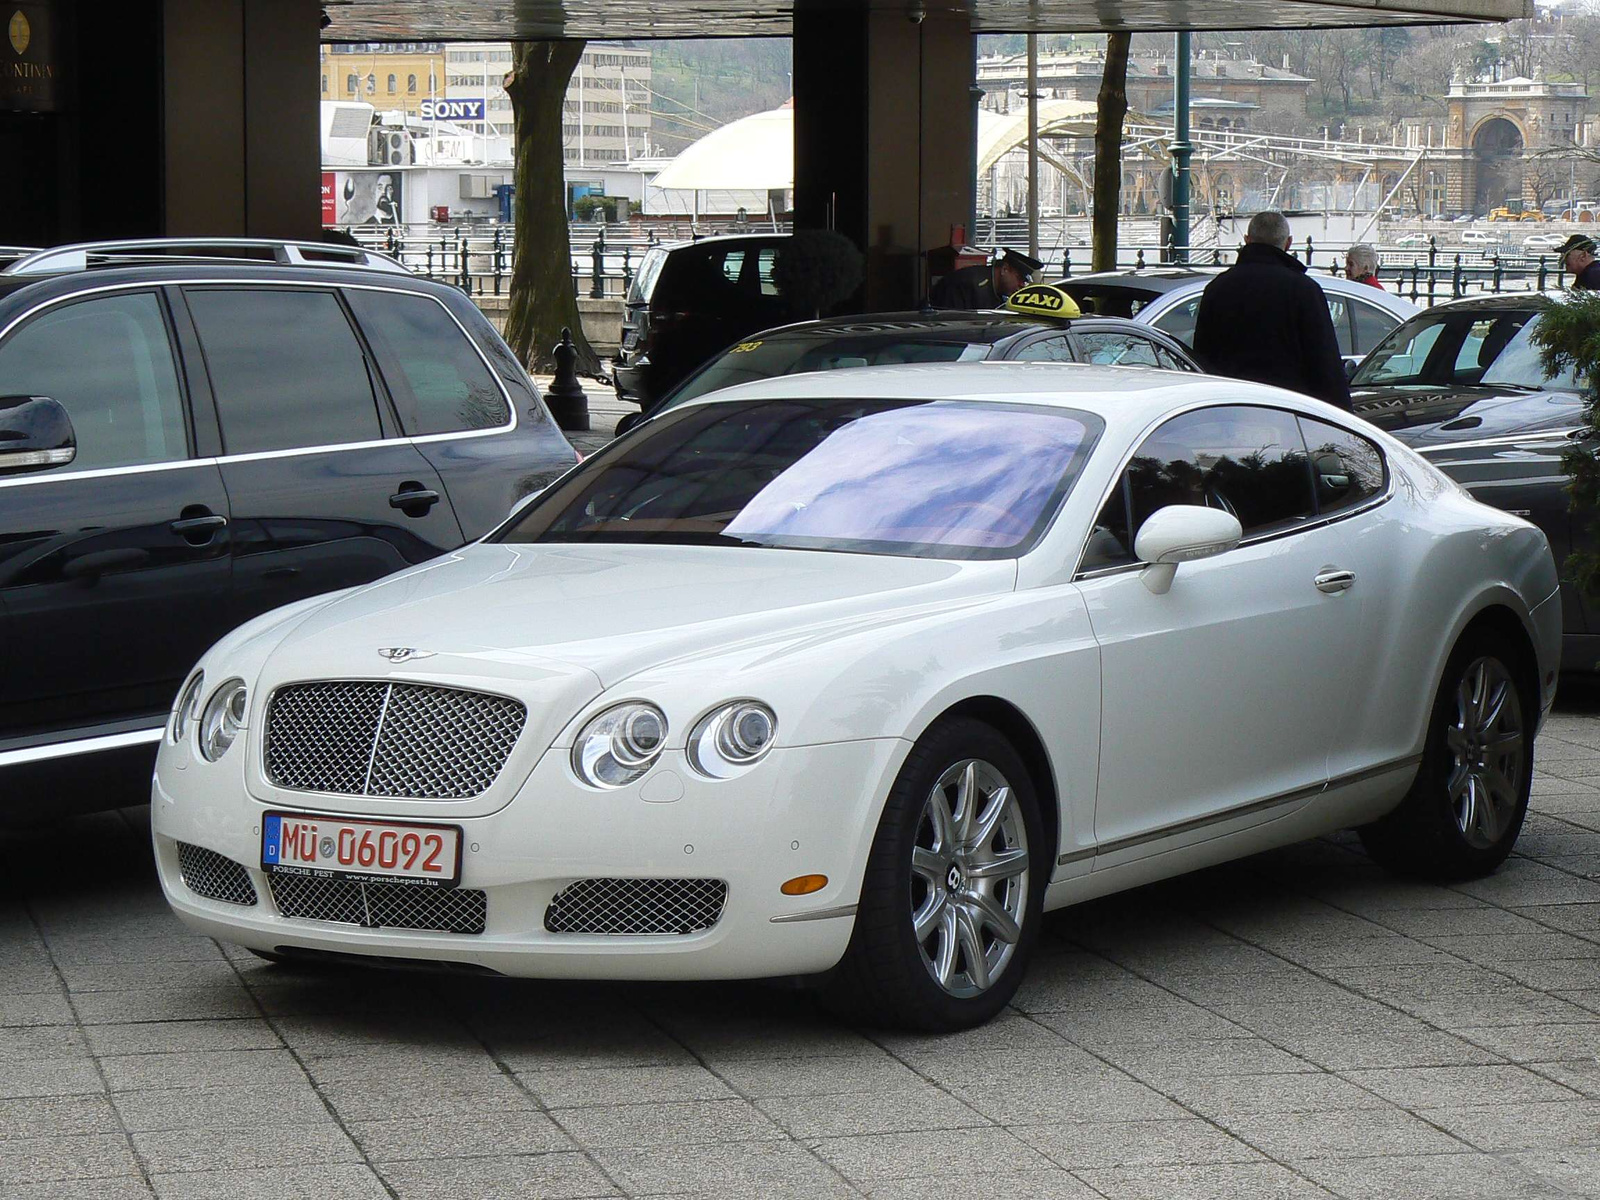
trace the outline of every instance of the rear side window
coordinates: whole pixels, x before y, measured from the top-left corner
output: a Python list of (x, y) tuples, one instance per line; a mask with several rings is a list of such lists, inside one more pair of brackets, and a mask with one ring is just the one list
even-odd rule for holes
[(1385, 461), (1377, 446), (1363, 437), (1338, 426), (1301, 416), (1299, 422), (1309, 456), (1319, 515), (1326, 515), (1359, 505), (1381, 494), (1386, 484)]
[(1187, 346), (1193, 345), (1197, 313), (1201, 297), (1197, 294), (1193, 297), (1182, 301), (1157, 317), (1151, 324), (1169, 334)]
[(220, 419), (225, 453), (238, 454), (376, 440), (382, 436), (374, 387), (365, 355), (336, 296), (331, 292), (279, 289), (192, 289), (185, 294), (201, 340)]
[(764, 294), (761, 266), (763, 253), (767, 254), (766, 277), (770, 287), (772, 255), (777, 247), (760, 247), (746, 243), (726, 244), (708, 242), (671, 251), (650, 296), (651, 309), (681, 309), (711, 314), (748, 311), (746, 306)]
[(351, 290), (345, 296), (380, 359), (406, 434), (417, 436), (503, 427), (510, 416), (503, 394), (466, 333), (440, 304), (427, 297), (400, 293)]
[(1324, 295), (1336, 335), (1340, 356), (1353, 354), (1350, 303), (1343, 297), (1325, 291)]
[(1354, 300), (1352, 307), (1354, 322), (1354, 353), (1365, 355), (1378, 345), (1398, 323), (1397, 319), (1377, 306)]
[(57, 473), (179, 460), (188, 456), (183, 403), (160, 301), (148, 292), (103, 297), (53, 308), (20, 328), (0, 349), (0, 395), (31, 395), (52, 397), (68, 411), (77, 441), (77, 454), (72, 464), (55, 469)]

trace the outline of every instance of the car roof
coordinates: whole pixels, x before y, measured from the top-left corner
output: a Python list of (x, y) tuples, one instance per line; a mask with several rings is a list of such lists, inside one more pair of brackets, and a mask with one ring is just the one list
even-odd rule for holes
[(1150, 292), (1165, 293), (1196, 281), (1207, 282), (1222, 271), (1221, 267), (1209, 269), (1186, 266), (1180, 267), (1128, 268), (1067, 277), (1054, 281), (1054, 285), (1068, 289), (1085, 284), (1126, 287)]
[(36, 293), (40, 299), (115, 287), (143, 284), (212, 282), (287, 283), (314, 283), (338, 286), (378, 287), (455, 298), (464, 296), (457, 288), (408, 273), (369, 270), (342, 266), (293, 266), (256, 263), (246, 260), (197, 263), (175, 260), (31, 275), (10, 276), (0, 273), (0, 303), (25, 291)]
[(653, 248), (669, 252), (696, 246), (735, 244), (744, 243), (769, 243), (789, 240), (791, 234), (769, 233), (732, 234), (714, 235), (662, 243)]
[(1069, 319), (1053, 319), (1001, 310), (926, 309), (859, 314), (804, 321), (771, 328), (753, 336), (764, 340), (785, 337), (823, 340), (837, 336), (938, 330), (999, 332), (1003, 337), (1033, 329), (1059, 328), (1069, 324)]
[(1112, 425), (1135, 424), (1141, 427), (1168, 411), (1195, 400), (1217, 399), (1231, 403), (1255, 403), (1296, 408), (1314, 415), (1337, 410), (1302, 395), (1261, 384), (1150, 368), (1135, 369), (1068, 363), (983, 361), (967, 363), (907, 364), (850, 368), (773, 377), (712, 392), (686, 403), (684, 407), (759, 399), (942, 399), (1039, 404), (1094, 413)]
[(1469, 311), (1508, 312), (1539, 311), (1552, 303), (1551, 297), (1535, 292), (1519, 293), (1502, 293), (1443, 301), (1420, 311), (1410, 319), (1442, 312)]

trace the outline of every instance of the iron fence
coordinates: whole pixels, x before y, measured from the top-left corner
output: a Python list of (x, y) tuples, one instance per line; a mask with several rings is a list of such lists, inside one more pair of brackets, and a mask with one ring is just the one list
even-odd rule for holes
[[(1423, 246), (1379, 250), (1383, 278), (1390, 290), (1424, 306), (1469, 295), (1546, 291), (1563, 285), (1561, 265), (1555, 254), (1530, 254), (1510, 246), (1452, 250), (1430, 235)], [(476, 298), (499, 297), (509, 293), (514, 247), (512, 227), (500, 223), (446, 228), (422, 226), (353, 231), (362, 244), (389, 254), (420, 275), (454, 284)], [(596, 299), (624, 297), (644, 256), (656, 245), (723, 233), (767, 231), (767, 226), (738, 225), (583, 225), (569, 225), (569, 257), (575, 295)], [(1152, 226), (1143, 240), (1119, 242), (1118, 267), (1138, 270), (1181, 263), (1204, 267), (1224, 267), (1232, 263), (1236, 250), (1215, 244), (1182, 248), (1149, 238), (1154, 222), (1143, 222)], [(1041, 249), (1043, 279), (1069, 278), (1090, 271), (1090, 248), (1063, 223), (1053, 232), (1055, 245)], [(1292, 252), (1310, 267), (1341, 275), (1347, 244), (1324, 245), (1309, 238)], [(1010, 230), (989, 223), (1000, 237), (997, 245), (1016, 245)]]

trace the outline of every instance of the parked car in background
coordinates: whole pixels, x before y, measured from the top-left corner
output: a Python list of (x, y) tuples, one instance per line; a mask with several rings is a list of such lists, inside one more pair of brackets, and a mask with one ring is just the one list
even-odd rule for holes
[(1555, 233), (1535, 233), (1523, 239), (1522, 244), (1526, 249), (1535, 250), (1547, 250), (1554, 249), (1562, 245), (1565, 240), (1564, 235)]
[(1395, 246), (1401, 248), (1426, 248), (1433, 244), (1433, 238), (1428, 234), (1417, 232), (1413, 232), (1402, 235), (1395, 240)]
[(1464, 246), (1496, 246), (1504, 244), (1508, 241), (1507, 236), (1487, 230), (1473, 229), (1463, 230), (1458, 238)]
[(392, 261), (359, 249), (317, 244), (161, 240), (58, 248), (16, 261), (0, 278), (0, 818), (130, 803), (128, 783), (147, 778), (166, 715), (193, 659), (233, 627), (270, 608), (363, 583), (453, 549), (502, 522), (515, 501), (572, 467), (578, 457), (549, 417), (526, 373), (481, 313), (459, 289), (419, 279)]
[(753, 234), (724, 236), (658, 246), (645, 253), (626, 295), (621, 347), (614, 363), (613, 377), (619, 397), (647, 408), (718, 351), (748, 334), (781, 323), (795, 315), (778, 294), (772, 278), (773, 263), (788, 234)]
[[(1359, 367), (1351, 382), (1354, 412), (1420, 452), (1482, 500), (1535, 522), (1545, 533), (1559, 564), (1574, 550), (1596, 550), (1586, 515), (1571, 513), (1562, 455), (1584, 431), (1582, 386), (1570, 372), (1552, 377), (1544, 374), (1531, 338), (1547, 300), (1538, 296), (1497, 295), (1435, 305), (1402, 325)], [(1571, 584), (1563, 584), (1563, 671), (1600, 671), (1600, 606)]]
[[(1196, 372), (1200, 370), (1183, 344), (1161, 330), (1126, 319), (1079, 316), (1069, 297), (1063, 299), (1072, 316), (1057, 316), (1064, 308), (1032, 305), (988, 311), (926, 310), (852, 316), (784, 326), (755, 335), (715, 356), (648, 411), (651, 416), (720, 389), (759, 379), (823, 370), (904, 363), (999, 361), (1075, 362)], [(624, 433), (642, 418), (630, 413), (617, 428)], [(1035, 296), (1044, 285), (1034, 285), (1023, 292)]]
[(618, 979), (812, 978), (841, 1009), (872, 1022), (945, 1032), (990, 1019), (1016, 994), (1048, 910), (1355, 825), (1373, 858), (1402, 873), (1449, 881), (1491, 872), (1512, 851), (1527, 809), (1537, 728), (1553, 700), (1560, 629), (1555, 566), (1539, 529), (1474, 501), (1425, 462), (1345, 412), (1271, 387), (1167, 372), (1017, 362), (847, 369), (768, 379), (683, 404), (610, 444), (488, 537), (433, 565), (257, 618), (200, 657), (162, 739), (150, 816), (157, 869), (165, 897), (188, 926), (272, 958), (443, 966), (516, 976)]
[[(1096, 273), (1061, 280), (1057, 285), (1073, 297), (1085, 314), (1123, 317), (1154, 326), (1174, 336), (1186, 347), (1192, 347), (1194, 325), (1201, 294), (1221, 268), (1161, 267), (1141, 270), (1122, 270)], [(1404, 320), (1419, 311), (1418, 306), (1392, 292), (1313, 270), (1309, 276), (1324, 289), (1342, 357), (1354, 364)]]

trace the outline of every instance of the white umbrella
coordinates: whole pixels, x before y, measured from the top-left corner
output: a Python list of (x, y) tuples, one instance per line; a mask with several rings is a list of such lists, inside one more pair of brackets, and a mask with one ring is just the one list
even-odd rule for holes
[(651, 181), (654, 187), (672, 190), (772, 190), (793, 188), (793, 107), (787, 106), (742, 118), (709, 133), (685, 149)]

